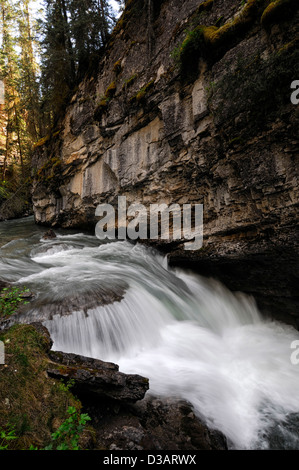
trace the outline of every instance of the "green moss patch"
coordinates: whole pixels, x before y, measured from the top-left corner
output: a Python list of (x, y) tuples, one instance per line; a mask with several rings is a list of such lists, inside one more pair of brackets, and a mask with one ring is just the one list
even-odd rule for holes
[(119, 60), (116, 62), (115, 63), (113, 67), (113, 72), (117, 75), (119, 75), (120, 74), (122, 69), (121, 60)]
[[(244, 36), (248, 29), (260, 16), (265, 7), (269, 2), (269, 0), (248, 0), (243, 7), (241, 11), (225, 24), (221, 26), (212, 25), (208, 26), (199, 24), (191, 30), (187, 30), (185, 38), (181, 44), (175, 49), (172, 55), (183, 77), (189, 76), (191, 79), (193, 74), (197, 69), (198, 59), (202, 58), (207, 61), (213, 62), (223, 55), (230, 46), (239, 39)], [(208, 2), (209, 7), (213, 4)], [(219, 20), (217, 24), (222, 23)]]
[(131, 87), (135, 82), (138, 77), (138, 74), (135, 73), (131, 75), (128, 79), (124, 81), (122, 88), (122, 90), (125, 90)]
[(298, 9), (299, 4), (298, 0), (275, 0), (270, 3), (265, 9), (261, 17), (261, 23), (266, 29), (270, 27), (274, 24), (278, 23), (287, 19)]
[(132, 97), (131, 96), (130, 102), (133, 103), (135, 102), (140, 103), (144, 102), (147, 96), (149, 91), (154, 87), (154, 80), (152, 80), (145, 85)]
[(104, 95), (101, 98), (95, 109), (94, 114), (94, 118), (99, 121), (103, 113), (107, 110), (108, 106), (109, 103), (115, 94), (117, 89), (115, 80), (107, 87), (107, 88)]

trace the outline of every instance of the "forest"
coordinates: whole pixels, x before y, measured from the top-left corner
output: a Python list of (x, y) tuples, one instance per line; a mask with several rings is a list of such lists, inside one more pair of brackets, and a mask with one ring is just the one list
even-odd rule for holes
[(33, 0), (1, 0), (0, 29), (0, 194), (0, 203), (7, 201), (14, 213), (26, 213), (26, 204), (30, 208), (30, 190), (34, 169), (31, 165), (31, 156), (35, 148), (48, 138), (50, 133), (55, 131), (55, 127), (76, 87), (88, 71), (94, 71), (103, 54), (111, 32), (122, 7), (122, 0), (113, 3), (118, 9), (113, 9), (108, 0), (46, 0), (42, 2)]

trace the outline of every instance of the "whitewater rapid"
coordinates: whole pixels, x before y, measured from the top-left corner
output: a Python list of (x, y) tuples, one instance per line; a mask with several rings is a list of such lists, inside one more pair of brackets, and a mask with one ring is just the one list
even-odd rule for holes
[[(53, 349), (87, 356), (118, 363), (122, 372), (139, 374), (150, 378), (150, 394), (183, 398), (192, 403), (195, 411), (210, 427), (223, 431), (232, 449), (299, 449), (299, 366), (291, 363), (291, 343), (299, 337), (298, 332), (292, 327), (262, 318), (253, 299), (242, 294), (233, 294), (218, 282), (179, 270), (170, 269), (166, 258), (145, 247), (124, 242), (102, 243), (93, 236), (82, 234), (59, 234), (56, 240), (42, 241), (40, 230), (27, 224), (24, 237), (8, 241), (0, 249), (1, 278), (29, 287), (37, 296), (20, 321), (42, 320), (54, 341)], [(120, 293), (118, 301), (105, 305), (80, 306), (80, 298), (96, 298), (97, 292), (107, 289)], [(62, 314), (61, 301), (70, 306), (67, 314)], [(72, 298), (78, 299), (77, 306), (72, 304)]]

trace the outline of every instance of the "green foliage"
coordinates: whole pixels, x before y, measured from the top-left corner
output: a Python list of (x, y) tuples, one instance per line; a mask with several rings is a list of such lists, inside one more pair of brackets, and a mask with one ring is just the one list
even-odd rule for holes
[(105, 96), (107, 99), (111, 99), (114, 95), (116, 92), (116, 84), (117, 83), (113, 82), (107, 87), (105, 94)]
[(80, 436), (84, 430), (87, 423), (91, 418), (86, 414), (79, 414), (75, 407), (72, 406), (68, 408), (67, 412), (69, 416), (62, 424), (57, 431), (52, 434), (51, 439), (51, 443), (43, 450), (80, 450), (79, 443)]
[(58, 156), (54, 156), (45, 163), (37, 172), (36, 177), (38, 181), (50, 181), (57, 177), (57, 170), (61, 165), (61, 161)]
[(61, 383), (59, 385), (60, 390), (66, 392), (68, 391), (74, 386), (75, 382), (73, 379), (71, 379), (66, 383), (63, 381), (61, 381)]
[(21, 296), (29, 292), (29, 290), (25, 288), (12, 287), (8, 288), (5, 288), (1, 290), (0, 297), (0, 318), (5, 318), (10, 316), (15, 313), (20, 306), (29, 303), (24, 300), (25, 299)]
[(16, 435), (15, 430), (14, 428), (10, 426), (8, 429), (9, 430), (1, 429), (0, 430), (0, 451), (7, 450), (9, 445), (10, 441), (18, 439), (18, 438)]
[[(80, 415), (74, 406), (68, 406), (67, 412), (69, 416), (61, 425), (56, 432), (52, 433), (50, 444), (46, 446), (43, 450), (80, 450), (79, 443), (80, 438), (86, 426), (87, 422), (92, 420), (91, 419), (88, 414), (82, 413)], [(8, 430), (0, 429), (0, 450), (7, 450), (10, 442), (11, 441), (19, 439), (13, 426), (8, 426)], [(29, 450), (40, 450), (35, 446), (30, 444)], [(24, 429), (20, 431), (24, 434)]]
[(0, 384), (0, 429), (6, 431), (7, 435), (13, 428), (18, 439), (3, 442), (3, 446), (8, 445), (8, 450), (28, 450), (31, 445), (39, 449), (43, 449), (52, 442), (51, 435), (70, 415), (67, 411), (70, 406), (75, 408), (79, 414), (82, 405), (78, 399), (71, 393), (70, 389), (72, 382), (64, 384), (47, 376), (47, 371), (49, 364), (48, 352), (51, 347), (51, 342), (49, 338), (32, 325), (18, 324), (0, 333), (0, 338), (5, 345), (5, 366), (0, 366), (0, 373), (1, 377)]

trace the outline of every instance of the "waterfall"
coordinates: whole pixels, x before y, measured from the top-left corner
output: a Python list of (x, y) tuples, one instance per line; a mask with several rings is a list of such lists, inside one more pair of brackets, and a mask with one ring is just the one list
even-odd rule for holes
[(139, 374), (150, 378), (150, 394), (183, 398), (192, 404), (195, 412), (212, 428), (218, 429), (226, 434), (231, 449), (299, 449), (298, 423), (299, 419), (299, 366), (291, 363), (291, 343), (298, 338), (298, 331), (281, 323), (264, 319), (260, 314), (253, 299), (241, 293), (233, 294), (217, 281), (169, 267), (166, 259), (149, 248), (124, 242), (102, 244), (94, 237), (82, 234), (66, 234), (61, 232), (55, 240), (42, 241), (40, 231), (36, 229), (33, 234), (9, 241), (0, 249), (1, 276), (28, 287), (37, 294), (35, 300), (20, 317), (20, 321), (41, 320), (48, 329), (54, 342), (53, 349), (80, 354), (118, 363), (122, 372)]

